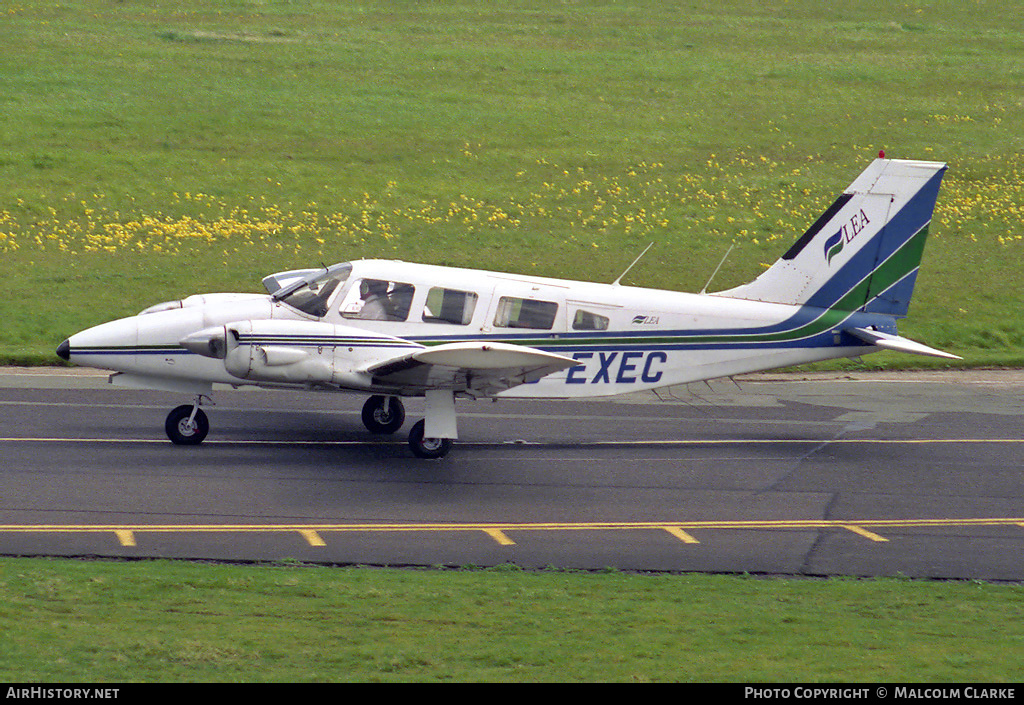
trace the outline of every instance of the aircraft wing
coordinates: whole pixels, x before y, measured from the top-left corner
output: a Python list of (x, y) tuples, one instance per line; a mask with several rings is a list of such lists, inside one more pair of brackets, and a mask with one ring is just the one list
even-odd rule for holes
[(489, 396), (512, 387), (536, 381), (548, 374), (580, 364), (576, 360), (534, 348), (494, 342), (465, 341), (439, 345), (404, 354), (366, 367), (363, 371), (373, 377), (374, 383), (428, 389), (449, 389), (468, 393), (474, 396)]

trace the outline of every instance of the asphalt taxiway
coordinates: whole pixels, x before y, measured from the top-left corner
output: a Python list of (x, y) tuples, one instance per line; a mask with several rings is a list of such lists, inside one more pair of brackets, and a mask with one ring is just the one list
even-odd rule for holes
[[(209, 439), (199, 447), (175, 447), (163, 436), (163, 419), (172, 406), (189, 401), (176, 395), (113, 389), (102, 374), (63, 369), (9, 369), (0, 373), (0, 487), (0, 554), (306, 561), (374, 565), (496, 565), (565, 568), (992, 579), (1024, 580), (1023, 376), (1013, 372), (979, 371), (905, 375), (763, 375), (697, 385), (619, 401), (514, 401), (459, 403), (460, 441), (443, 461), (424, 461), (410, 456), (402, 431), (393, 438), (373, 438), (361, 427), (359, 396), (243, 390), (215, 392)], [(411, 400), (407, 428), (420, 407)]]

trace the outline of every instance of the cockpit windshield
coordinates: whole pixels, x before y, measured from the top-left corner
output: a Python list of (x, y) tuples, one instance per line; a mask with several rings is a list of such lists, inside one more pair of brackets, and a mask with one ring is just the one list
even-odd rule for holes
[(352, 270), (351, 263), (341, 263), (318, 271), (280, 290), (273, 295), (274, 300), (281, 301), (305, 313), (319, 318), (326, 315), (330, 298), (339, 285), (346, 281)]

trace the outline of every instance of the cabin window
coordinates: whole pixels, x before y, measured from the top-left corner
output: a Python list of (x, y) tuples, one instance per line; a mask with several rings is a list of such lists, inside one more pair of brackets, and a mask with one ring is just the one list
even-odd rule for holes
[(351, 288), (341, 308), (341, 315), (346, 318), (365, 320), (404, 321), (408, 318), (414, 293), (414, 286), (410, 284), (376, 279), (363, 279)]
[(467, 325), (471, 322), (478, 300), (477, 293), (442, 288), (433, 286), (428, 292), (422, 318), (423, 322), (442, 323), (461, 325)]
[(558, 308), (558, 303), (511, 297), (501, 297), (498, 306), (494, 322), (495, 326), (509, 328), (552, 329)]
[(573, 330), (594, 330), (603, 331), (608, 329), (610, 321), (608, 317), (604, 316), (581, 309), (578, 309), (575, 314), (572, 325)]

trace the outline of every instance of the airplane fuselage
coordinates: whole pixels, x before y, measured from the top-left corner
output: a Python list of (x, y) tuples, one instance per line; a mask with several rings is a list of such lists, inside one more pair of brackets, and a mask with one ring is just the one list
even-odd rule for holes
[[(351, 262), (351, 269), (323, 302), (279, 300), (268, 294), (207, 294), (156, 306), (149, 312), (104, 324), (75, 335), (69, 340), (76, 364), (123, 372), (121, 384), (200, 392), (214, 384), (315, 387), (399, 394), (422, 394), (422, 390), (381, 383), (358, 372), (375, 361), (402, 350), (462, 341), (486, 341), (526, 346), (572, 358), (578, 365), (494, 394), (507, 397), (562, 398), (607, 396), (838, 357), (846, 357), (877, 350), (843, 331), (852, 325), (896, 332), (892, 317), (736, 299), (710, 294), (696, 294), (380, 260)], [(309, 378), (247, 379), (231, 373), (222, 359), (196, 354), (180, 343), (195, 332), (241, 321), (277, 321), (286, 326), (273, 338), (242, 340), (283, 359), (271, 367), (288, 367), (287, 350), (304, 352), (306, 365), (334, 369), (334, 375)], [(358, 293), (364, 281), (386, 282), (398, 303), (387, 316), (368, 317)], [(290, 333), (285, 322), (321, 324), (314, 336), (306, 329)]]

